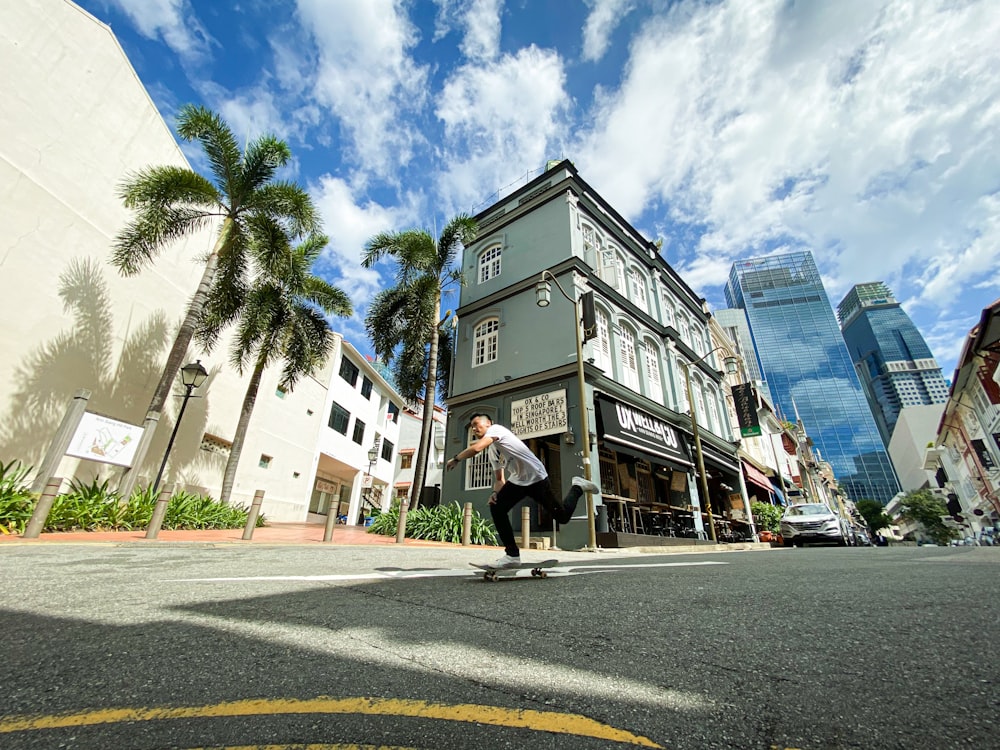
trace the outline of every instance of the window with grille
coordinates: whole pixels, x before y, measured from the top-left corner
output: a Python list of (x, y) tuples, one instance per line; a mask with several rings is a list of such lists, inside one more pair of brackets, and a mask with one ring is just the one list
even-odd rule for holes
[(498, 350), (498, 341), (499, 319), (491, 318), (476, 326), (474, 333), (473, 354), (473, 367), (497, 360)]
[(361, 390), (361, 393), (365, 398), (370, 399), (372, 391), (373, 383), (366, 375), (363, 379)]
[(635, 341), (634, 335), (630, 329), (623, 326), (619, 335), (619, 352), (622, 365), (622, 371), (624, 384), (631, 389), (639, 391), (639, 381), (637, 365)]
[[(494, 474), (489, 461), (488, 455), (489, 449), (478, 452), (472, 459), (466, 461), (466, 490), (491, 488), (493, 484)], [(470, 443), (474, 438), (470, 431), (469, 436)]]
[(500, 275), (501, 267), (501, 255), (502, 253), (500, 245), (496, 245), (489, 248), (482, 253), (479, 259), (479, 272), (478, 276), (480, 284), (485, 282)]
[(365, 422), (359, 419), (355, 419), (355, 424), (352, 438), (353, 442), (361, 445), (364, 439), (364, 434), (366, 426)]
[(408, 469), (412, 468), (413, 453), (406, 453), (401, 455), (400, 469)]

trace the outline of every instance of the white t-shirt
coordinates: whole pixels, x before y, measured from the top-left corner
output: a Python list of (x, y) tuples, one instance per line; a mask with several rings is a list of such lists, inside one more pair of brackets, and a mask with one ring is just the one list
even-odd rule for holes
[(484, 436), (492, 438), (493, 442), (489, 448), (489, 460), (494, 471), (503, 466), (506, 481), (522, 486), (528, 486), (547, 478), (547, 473), (543, 464), (527, 447), (524, 443), (507, 428), (497, 424), (491, 424), (486, 431)]

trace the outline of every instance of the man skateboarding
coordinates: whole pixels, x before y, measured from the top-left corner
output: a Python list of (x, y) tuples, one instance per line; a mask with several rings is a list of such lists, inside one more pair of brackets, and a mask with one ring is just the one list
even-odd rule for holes
[(475, 438), (474, 442), (446, 462), (446, 469), (451, 470), (461, 461), (472, 457), (489, 448), (488, 457), (495, 476), (492, 493), (489, 500), (492, 519), (506, 552), (493, 567), (504, 568), (520, 565), (520, 554), (508, 512), (523, 499), (529, 497), (547, 509), (557, 522), (564, 525), (572, 518), (579, 500), (584, 492), (596, 493), (600, 491), (598, 485), (581, 477), (573, 477), (570, 491), (561, 504), (554, 496), (545, 467), (526, 445), (507, 428), (493, 423), (488, 415), (478, 414), (471, 418), (469, 425)]

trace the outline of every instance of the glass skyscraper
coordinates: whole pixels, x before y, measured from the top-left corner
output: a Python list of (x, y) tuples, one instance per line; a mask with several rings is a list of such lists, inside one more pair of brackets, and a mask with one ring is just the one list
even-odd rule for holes
[(899, 485), (811, 253), (807, 251), (737, 261), (732, 267), (725, 294), (729, 306), (745, 309), (765, 382), (784, 419), (794, 421), (798, 415), (821, 458), (830, 463), (840, 486), (851, 500), (874, 499), (885, 504), (899, 491)]
[(854, 286), (838, 306), (837, 313), (843, 336), (869, 402), (884, 443), (888, 445), (901, 409), (911, 406), (942, 404), (948, 399), (948, 388), (940, 369), (923, 337), (883, 282), (871, 282)]

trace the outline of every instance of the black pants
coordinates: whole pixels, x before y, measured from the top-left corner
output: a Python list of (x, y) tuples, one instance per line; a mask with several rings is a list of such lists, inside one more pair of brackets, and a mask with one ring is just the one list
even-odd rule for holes
[(499, 492), (495, 503), (490, 506), (492, 519), (507, 555), (519, 557), (519, 549), (508, 513), (522, 500), (529, 497), (546, 509), (559, 524), (566, 524), (572, 517), (583, 491), (578, 487), (573, 485), (561, 505), (553, 493), (549, 479), (547, 478), (528, 486), (519, 485), (509, 482), (505, 483)]

